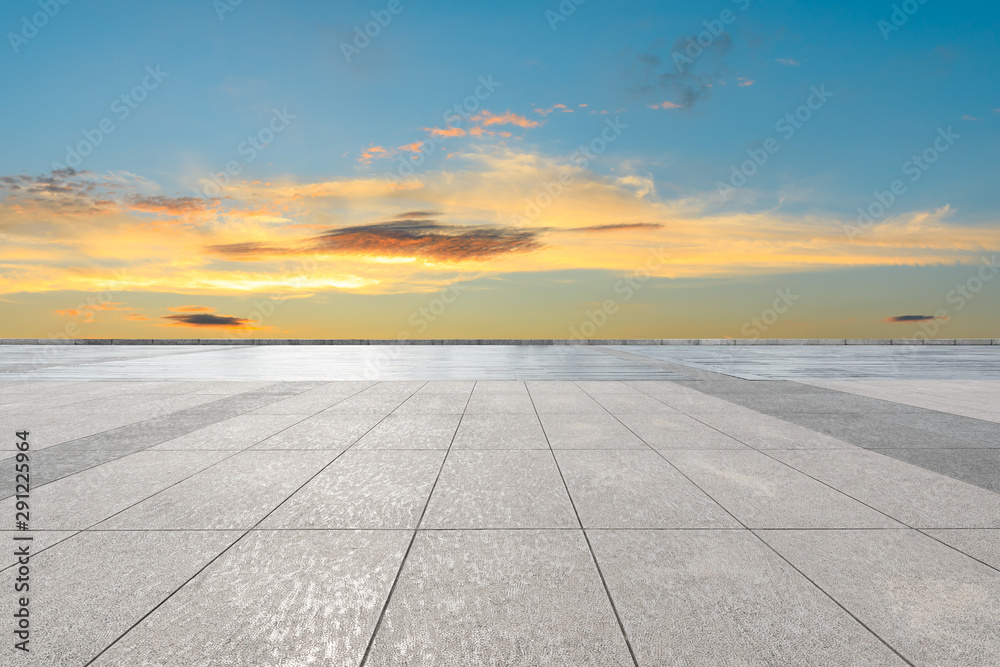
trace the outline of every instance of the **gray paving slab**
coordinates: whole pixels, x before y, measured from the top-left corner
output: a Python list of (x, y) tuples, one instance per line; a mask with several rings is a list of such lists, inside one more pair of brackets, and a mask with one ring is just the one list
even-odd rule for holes
[(153, 446), (149, 450), (241, 450), (249, 448), (304, 419), (304, 415), (265, 415), (253, 414), (239, 416), (224, 420)]
[(462, 414), (421, 413), (401, 412), (397, 411), (386, 417), (359, 440), (353, 448), (360, 450), (375, 449), (448, 449), (452, 443)]
[(340, 413), (357, 414), (375, 414), (381, 416), (387, 415), (395, 410), (410, 396), (410, 392), (389, 393), (376, 391), (372, 389), (364, 390), (331, 406), (320, 414)]
[(111, 667), (136, 667), (150, 665), (188, 665), (192, 667), (214, 667), (218, 665), (315, 665), (356, 667), (360, 662), (411, 537), (409, 531), (252, 531), (107, 651), (93, 665)]
[(655, 452), (645, 451), (557, 451), (556, 456), (576, 510), (584, 527), (589, 528), (733, 528), (740, 526), (727, 512)]
[(415, 393), (419, 395), (432, 394), (457, 394), (469, 396), (473, 390), (475, 382), (471, 380), (463, 381), (442, 381), (428, 381)]
[(306, 418), (260, 442), (251, 448), (255, 450), (343, 450), (354, 444), (383, 418), (376, 414), (358, 414), (325, 412)]
[(133, 532), (83, 532), (50, 548), (31, 560), (32, 581), (38, 583), (31, 598), (32, 640), (29, 654), (15, 654), (11, 646), (3, 646), (3, 664), (33, 667), (65, 667), (86, 665), (104, 649), (176, 590), (239, 537), (239, 532), (217, 531), (137, 531)]
[(533, 414), (511, 414), (509, 415), (465, 415), (460, 424), (452, 445), (453, 449), (549, 449), (549, 445), (537, 416)]
[(580, 525), (574, 512), (552, 453), (547, 450), (495, 450), (491, 451), (452, 451), (445, 462), (421, 524), (421, 528), (442, 529), (574, 528)]
[(254, 412), (258, 414), (278, 415), (285, 414), (312, 415), (330, 408), (342, 401), (370, 387), (374, 383), (362, 382), (338, 382), (324, 385), (257, 408)]
[(496, 666), (501, 665), (564, 665), (603, 667), (626, 667), (634, 664), (581, 531), (517, 531), (422, 531), (418, 533), (368, 657), (365, 667), (390, 667), (436, 665)]
[(467, 394), (455, 393), (422, 394), (418, 393), (411, 396), (396, 409), (393, 414), (400, 415), (404, 414), (415, 415), (431, 414), (442, 415), (458, 415), (463, 413), (471, 392)]
[[(15, 554), (19, 543), (23, 545), (25, 541), (29, 542), (30, 554), (35, 555), (75, 535), (78, 531), (62, 531), (34, 529), (26, 532), (13, 530), (0, 531), (0, 540), (11, 548), (6, 555), (7, 561), (0, 561), (0, 570), (10, 568), (18, 564), (19, 557)], [(31, 540), (14, 540), (15, 537), (22, 538), (30, 536)]]
[(914, 664), (947, 667), (985, 667), (1000, 663), (1000, 626), (996, 622), (1000, 609), (1000, 578), (996, 571), (916, 531), (865, 531), (827, 530), (823, 531), (762, 531), (760, 536), (814, 582)]
[(641, 394), (595, 394), (594, 399), (605, 409), (612, 414), (643, 413), (676, 413), (677, 411), (653, 397)]
[(689, 450), (685, 451), (664, 451), (660, 453), (724, 508), (749, 528), (894, 528), (902, 525), (883, 514), (757, 451)]
[(926, 449), (943, 448), (966, 449), (971, 444), (967, 441), (913, 427), (872, 416), (851, 413), (829, 414), (801, 414), (782, 414), (783, 418), (810, 429), (859, 446), (871, 449)]
[(148, 498), (98, 525), (101, 530), (131, 530), (248, 529), (252, 527), (332, 460), (337, 453), (324, 451), (251, 451), (238, 453), (216, 465)]
[(588, 530), (589, 538), (640, 665), (786, 665), (824, 667), (835, 665), (868, 666), (883, 665), (902, 666), (907, 664), (748, 531), (622, 531)]
[[(230, 454), (223, 452), (162, 452), (144, 451), (97, 466), (32, 489), (30, 501), (31, 515), (30, 526), (36, 530), (83, 530), (219, 462)], [(0, 512), (7, 512), (3, 516), (13, 517), (16, 498), (10, 497), (0, 502)]]
[(934, 448), (908, 449), (877, 448), (873, 450), (958, 479), (1000, 494), (1000, 449), (958, 449), (954, 448), (938, 449)]
[(884, 513), (909, 526), (919, 528), (1000, 528), (1000, 494), (875, 452), (861, 449), (834, 451), (773, 451), (769, 454), (798, 470)]
[(648, 449), (647, 445), (611, 414), (604, 412), (594, 412), (587, 414), (540, 414), (541, 422), (551, 447), (557, 449)]
[(934, 529), (921, 531), (928, 535), (999, 571), (1000, 571), (1000, 529)]
[(762, 450), (783, 449), (855, 449), (853, 445), (828, 435), (814, 431), (789, 421), (758, 413), (730, 412), (692, 412), (688, 413), (691, 417), (740, 441), (753, 448)]
[(590, 413), (604, 410), (601, 404), (596, 401), (582, 390), (574, 386), (572, 389), (564, 389), (556, 391), (547, 391), (537, 387), (529, 389), (534, 406), (539, 413), (576, 413)]
[(678, 413), (622, 413), (616, 417), (627, 427), (654, 449), (746, 449), (747, 445), (732, 437), (694, 418)]
[(386, 529), (415, 529), (424, 509), (446, 453), (442, 451), (369, 451), (353, 450), (346, 452), (296, 493), (261, 524), (261, 528)]
[(515, 391), (487, 393), (478, 391), (478, 385), (469, 400), (465, 412), (469, 414), (534, 414), (536, 411), (528, 394)]

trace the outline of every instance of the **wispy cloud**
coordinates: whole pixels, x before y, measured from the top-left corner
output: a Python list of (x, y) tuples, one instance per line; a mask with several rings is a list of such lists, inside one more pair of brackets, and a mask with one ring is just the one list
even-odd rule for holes
[(789, 58), (778, 58), (774, 61), (784, 66), (796, 67), (801, 65), (801, 62), (797, 60)]

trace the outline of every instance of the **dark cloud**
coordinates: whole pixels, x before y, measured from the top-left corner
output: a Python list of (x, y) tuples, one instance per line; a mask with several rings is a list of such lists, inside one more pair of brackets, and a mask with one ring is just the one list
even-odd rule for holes
[(933, 315), (903, 315), (886, 318), (886, 322), (898, 323), (928, 321), (938, 319)]
[(416, 257), (438, 261), (460, 261), (488, 259), (508, 254), (528, 252), (541, 248), (543, 244), (538, 241), (539, 230), (478, 226), (460, 226), (444, 225), (432, 220), (407, 220), (348, 227), (331, 230), (319, 236), (288, 246), (255, 242), (208, 246), (210, 252), (237, 259), (252, 259), (279, 255), (325, 253), (364, 256)]
[(572, 229), (572, 231), (594, 232), (613, 231), (644, 229), (657, 229), (665, 227), (660, 223), (615, 223), (611, 224), (597, 225), (592, 226), (582, 227)]
[(126, 202), (132, 209), (146, 212), (163, 213), (174, 215), (181, 215), (205, 211), (218, 203), (217, 199), (205, 199), (198, 197), (171, 197), (159, 195), (154, 196), (134, 194), (126, 198)]
[(170, 320), (179, 325), (199, 327), (241, 327), (250, 324), (251, 320), (229, 316), (200, 313), (194, 314), (173, 315), (163, 316), (161, 319)]
[[(724, 59), (733, 46), (729, 33), (723, 32), (706, 46), (698, 45), (695, 36), (683, 36), (676, 41), (671, 51), (661, 56), (653, 53), (638, 53), (628, 69), (625, 80), (631, 82), (627, 85), (634, 94), (645, 97), (654, 96), (657, 102), (668, 101), (683, 108), (690, 108), (707, 97), (714, 86), (719, 84), (728, 73)], [(670, 99), (659, 99), (665, 96)]]

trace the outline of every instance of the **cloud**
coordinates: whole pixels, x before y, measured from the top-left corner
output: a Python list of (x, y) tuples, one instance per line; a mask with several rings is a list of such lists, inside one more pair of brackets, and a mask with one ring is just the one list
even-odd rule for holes
[(788, 58), (778, 58), (774, 61), (784, 66), (796, 67), (801, 65), (801, 62), (794, 59)]
[(132, 210), (176, 216), (182, 216), (207, 211), (218, 204), (218, 199), (205, 199), (197, 197), (184, 197), (150, 196), (135, 194), (127, 197), (125, 201)]
[(383, 146), (370, 145), (361, 155), (357, 161), (361, 162), (365, 164), (370, 164), (375, 159), (381, 159), (391, 157), (391, 155)]
[(459, 127), (431, 128), (423, 127), (422, 129), (430, 133), (432, 137), (438, 138), (461, 137), (466, 136), (467, 132), (465, 129)]
[[(495, 125), (513, 125), (525, 128), (532, 128), (540, 126), (541, 122), (528, 119), (525, 117), (508, 111), (500, 114), (495, 114), (487, 110), (484, 110), (471, 118), (472, 121), (479, 122), (483, 127), (487, 127)], [(563, 105), (555, 105), (559, 107)]]
[(929, 321), (939, 319), (933, 315), (903, 315), (901, 316), (897, 316), (886, 318), (885, 322), (895, 323), (918, 322)]
[(668, 101), (661, 102), (663, 103), (649, 105), (649, 108), (654, 109), (676, 109), (683, 108), (682, 105), (678, 104)]
[(541, 248), (542, 244), (537, 240), (538, 230), (513, 229), (500, 227), (443, 225), (432, 220), (399, 220), (388, 222), (333, 229), (322, 235), (284, 246), (266, 243), (250, 242), (209, 246), (209, 252), (233, 259), (252, 260), (276, 256), (302, 254), (327, 254), (369, 257), (416, 258), (438, 262), (457, 262), (489, 259), (509, 254), (530, 252)]
[(172, 315), (164, 316), (160, 319), (170, 320), (173, 324), (181, 326), (221, 328), (227, 328), (246, 327), (252, 324), (252, 320), (230, 316), (210, 314), (189, 314), (185, 315)]
[(751, 86), (755, 84), (755, 80), (744, 77), (738, 77), (738, 87), (747, 87)]
[(969, 115), (963, 115), (961, 118), (962, 120), (972, 122), (978, 121), (982, 121), (983, 119), (981, 118)]
[(660, 223), (611, 223), (613, 224), (596, 225), (577, 228), (572, 231), (593, 232), (620, 231), (627, 231), (645, 229), (649, 230), (662, 228), (665, 226)]
[(653, 53), (640, 53), (635, 56), (624, 77), (631, 92), (639, 96), (656, 95), (669, 92), (676, 107), (660, 107), (665, 108), (690, 108), (700, 101), (707, 98), (712, 88), (718, 83), (728, 70), (725, 64), (725, 58), (733, 45), (729, 33), (723, 32), (694, 57), (686, 55), (689, 45), (688, 36), (682, 37), (677, 40), (670, 54), (663, 58)]

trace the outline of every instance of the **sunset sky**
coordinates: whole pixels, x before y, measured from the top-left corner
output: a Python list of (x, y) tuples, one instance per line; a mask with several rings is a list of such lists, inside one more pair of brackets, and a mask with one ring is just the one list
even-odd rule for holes
[(3, 144), (0, 153), (0, 337), (143, 338), (441, 338), (1000, 337), (1000, 167), (1000, 7), (994, 2), (807, 2), (746, 0), (693, 2), (579, 0), (487, 3), (429, 0), (342, 2), (239, 0), (9, 0), (0, 9)]

